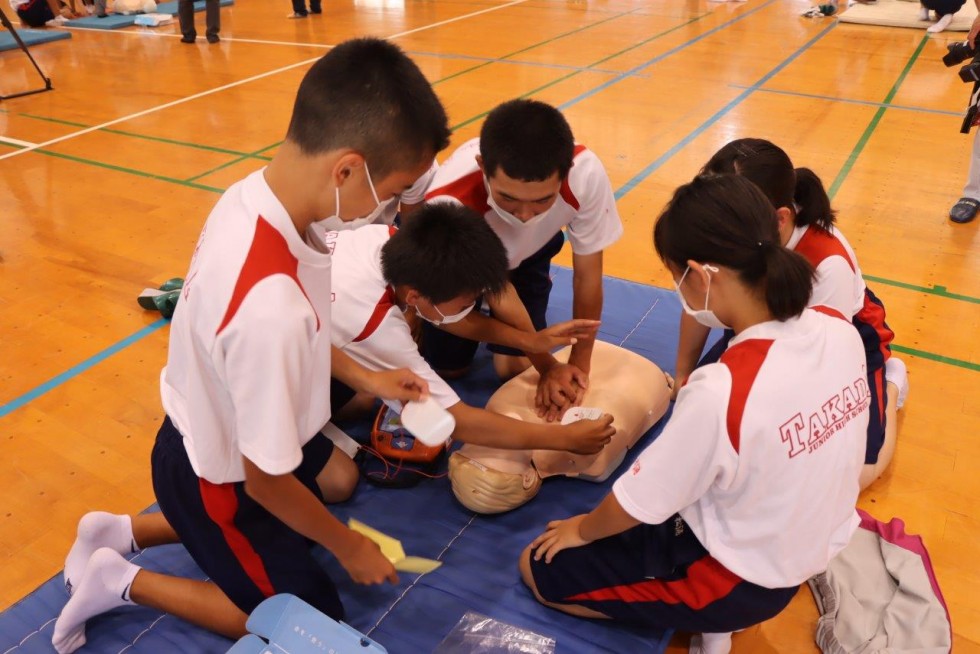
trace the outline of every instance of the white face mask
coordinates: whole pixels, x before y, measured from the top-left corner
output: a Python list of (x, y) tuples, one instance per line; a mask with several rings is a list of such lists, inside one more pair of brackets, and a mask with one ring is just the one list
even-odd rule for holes
[(382, 206), (373, 183), (368, 166), (367, 162), (365, 159), (364, 166), (368, 184), (375, 202), (376, 206), (367, 217), (358, 218), (351, 221), (344, 221), (341, 217), (341, 207), (339, 186), (335, 188), (335, 214), (317, 222), (318, 223), (324, 223), (331, 222), (330, 229), (334, 231), (338, 231), (346, 229), (351, 229), (366, 223), (373, 219), (381, 211)]
[(717, 317), (713, 311), (708, 309), (708, 302), (710, 295), (710, 291), (711, 273), (715, 273), (720, 272), (718, 268), (708, 264), (704, 264), (704, 268), (708, 273), (708, 285), (705, 296), (704, 304), (704, 308), (700, 310), (695, 310), (690, 307), (685, 299), (680, 287), (690, 270), (690, 267), (687, 268), (679, 281), (675, 283), (675, 288), (683, 309), (685, 313), (693, 318), (699, 323), (709, 328), (730, 329), (730, 327), (724, 323)]
[(431, 303), (432, 307), (440, 316), (440, 320), (434, 320), (429, 318), (422, 314), (417, 305), (415, 305), (415, 310), (419, 317), (436, 326), (457, 323), (466, 317), (475, 307), (475, 303), (468, 306), (458, 313), (447, 316), (443, 314), (434, 303)]
[(493, 194), (488, 178), (484, 174), (484, 181), (487, 192), (487, 200), (489, 205), (499, 217), (509, 224), (516, 226), (524, 226), (544, 218), (550, 212), (551, 208), (540, 214), (536, 215), (527, 221), (522, 220), (513, 214), (502, 209), (494, 199)]

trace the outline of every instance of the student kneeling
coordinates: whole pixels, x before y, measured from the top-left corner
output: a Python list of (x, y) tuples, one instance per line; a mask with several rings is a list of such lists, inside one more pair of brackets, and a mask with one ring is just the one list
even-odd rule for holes
[(703, 652), (728, 652), (730, 632), (770, 619), (789, 603), (801, 582), (824, 569), (832, 557), (846, 545), (859, 522), (855, 511), (870, 405), (861, 338), (849, 322), (832, 310), (806, 310), (814, 270), (801, 256), (781, 246), (773, 208), (759, 189), (741, 176), (700, 178), (678, 190), (654, 228), (656, 249), (674, 278), (684, 310), (702, 324), (731, 327), (737, 333), (719, 362), (697, 369), (679, 395), (671, 418), (662, 433), (615, 483), (612, 492), (591, 513), (553, 522), (524, 550), (519, 563), (523, 579), (541, 602), (576, 616), (614, 619), (705, 634)]
[[(598, 322), (577, 319), (536, 332), (523, 331), (473, 310), (480, 296), (494, 296), (504, 288), (508, 277), (506, 252), (500, 239), (480, 216), (460, 205), (435, 204), (422, 206), (401, 230), (377, 224), (350, 231), (326, 233), (315, 247), (331, 252), (333, 263), (332, 344), (370, 370), (408, 369), (427, 381), (430, 395), (456, 419), (455, 440), (501, 448), (563, 450), (590, 455), (601, 450), (614, 434), (611, 416), (564, 426), (524, 422), (465, 404), (421, 356), (403, 312), (409, 309), (428, 322), (459, 335), (513, 347), (550, 357), (550, 349), (575, 342), (574, 335), (594, 335)], [(335, 412), (354, 396), (354, 391), (336, 379), (332, 382), (330, 396)]]

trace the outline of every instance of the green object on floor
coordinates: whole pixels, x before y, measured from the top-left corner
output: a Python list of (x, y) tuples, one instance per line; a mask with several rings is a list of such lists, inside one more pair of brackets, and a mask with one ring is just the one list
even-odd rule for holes
[(146, 288), (137, 298), (138, 305), (146, 310), (159, 311), (161, 316), (168, 319), (172, 317), (181, 293), (184, 281), (182, 278), (172, 278), (156, 289)]

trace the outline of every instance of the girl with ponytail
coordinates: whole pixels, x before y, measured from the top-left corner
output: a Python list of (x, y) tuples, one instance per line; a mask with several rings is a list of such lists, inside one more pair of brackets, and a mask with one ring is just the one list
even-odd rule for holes
[[(891, 357), (890, 343), (895, 336), (886, 323), (884, 305), (865, 284), (854, 250), (835, 225), (835, 213), (820, 178), (809, 168), (795, 168), (788, 155), (776, 145), (764, 139), (742, 138), (731, 142), (721, 148), (706, 164), (701, 173), (735, 174), (749, 179), (766, 195), (776, 212), (779, 240), (782, 245), (806, 258), (816, 271), (812, 295), (807, 305), (831, 307), (851, 320), (861, 336), (866, 352), (868, 383), (873, 399), (861, 485), (862, 489), (871, 484), (887, 467), (893, 455), (897, 438), (897, 411), (904, 403), (908, 388), (906, 369), (903, 361)], [(676, 372), (681, 383), (697, 365), (708, 336), (708, 330), (682, 315)], [(716, 361), (724, 350), (731, 335), (727, 334), (701, 358), (701, 364)]]
[(677, 190), (657, 222), (654, 233), (656, 251), (672, 275), (686, 312), (703, 325), (730, 327), (736, 334), (719, 362), (696, 369), (682, 390), (664, 431), (614, 484), (611, 493), (590, 513), (548, 523), (546, 531), (529, 545), (520, 558), (522, 577), (540, 602), (577, 616), (614, 619), (703, 634), (691, 651), (728, 653), (731, 633), (773, 617), (789, 603), (800, 583), (821, 570), (847, 544), (859, 521), (855, 512), (870, 403), (861, 340), (848, 321), (831, 309), (807, 310), (814, 270), (803, 257), (781, 246), (773, 208), (761, 191), (743, 176), (727, 175), (699, 178)]

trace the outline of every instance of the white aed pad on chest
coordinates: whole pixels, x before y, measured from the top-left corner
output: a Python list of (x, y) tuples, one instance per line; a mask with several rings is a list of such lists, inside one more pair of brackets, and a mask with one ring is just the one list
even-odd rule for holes
[(433, 447), (444, 444), (449, 438), (455, 429), (456, 425), (454, 417), (445, 409), (440, 406), (437, 401), (430, 396), (427, 400), (409, 402), (404, 405), (401, 415), (401, 422), (404, 428), (423, 444)]

